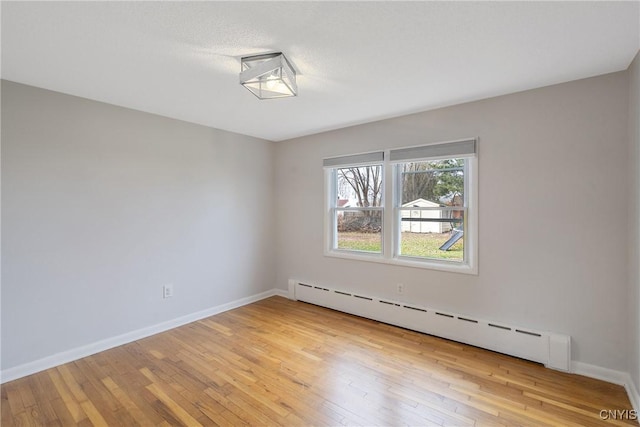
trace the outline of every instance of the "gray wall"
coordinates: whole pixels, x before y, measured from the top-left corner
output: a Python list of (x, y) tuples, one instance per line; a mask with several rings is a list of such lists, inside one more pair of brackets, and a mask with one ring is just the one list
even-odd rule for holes
[(629, 295), (629, 371), (637, 389), (640, 390), (640, 266), (639, 262), (640, 256), (640, 52), (629, 69), (629, 111), (630, 169), (631, 173), (630, 180), (629, 204), (630, 208), (629, 223), (630, 248), (629, 255), (629, 282), (630, 286)]
[[(597, 77), (286, 141), (276, 145), (276, 213), (278, 245), (277, 286), (286, 289), (289, 277), (386, 298), (393, 298), (528, 327), (572, 335), (574, 360), (627, 372), (627, 339), (628, 310), (627, 297), (628, 197), (628, 85), (626, 71)], [(479, 275), (475, 276), (323, 257), (323, 158), (333, 156), (478, 136), (479, 140)], [(396, 295), (394, 284), (400, 282), (406, 286), (402, 296)]]
[[(273, 240), (273, 143), (23, 85), (2, 81), (2, 370), (64, 351), (272, 289), (275, 280)], [(162, 285), (173, 282), (175, 297), (162, 300)]]

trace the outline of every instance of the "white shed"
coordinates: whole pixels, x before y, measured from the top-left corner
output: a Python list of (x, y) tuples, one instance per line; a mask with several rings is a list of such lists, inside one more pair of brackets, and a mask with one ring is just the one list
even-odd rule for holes
[[(451, 222), (427, 221), (423, 219), (432, 219), (449, 218), (450, 211), (436, 210), (427, 210), (413, 209), (411, 210), (402, 210), (401, 213), (402, 222), (401, 227), (402, 232), (427, 233), (443, 233), (451, 230)], [(440, 204), (420, 198), (402, 205), (403, 208), (412, 208), (410, 207), (422, 208), (426, 207), (433, 208), (441, 207)], [(411, 220), (415, 218), (415, 222)]]

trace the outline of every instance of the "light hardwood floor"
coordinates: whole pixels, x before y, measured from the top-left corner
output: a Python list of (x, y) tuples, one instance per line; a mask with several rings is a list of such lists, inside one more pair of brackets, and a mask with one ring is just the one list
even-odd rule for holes
[(632, 409), (623, 387), (583, 377), (552, 371), (534, 363), (279, 297), (273, 297), (2, 385), (2, 426), (25, 425), (188, 425), (455, 425), (517, 425), (542, 426), (637, 425), (635, 421), (601, 420), (600, 410)]

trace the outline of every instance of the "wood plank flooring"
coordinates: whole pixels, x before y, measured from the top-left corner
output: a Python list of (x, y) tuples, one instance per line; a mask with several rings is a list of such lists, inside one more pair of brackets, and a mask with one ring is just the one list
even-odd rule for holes
[(632, 410), (623, 387), (579, 376), (552, 371), (534, 363), (279, 297), (273, 297), (2, 385), (1, 426), (34, 425), (128, 426), (271, 425), (402, 425), (439, 426), (508, 425), (546, 426), (638, 425), (635, 420), (601, 420), (600, 410)]

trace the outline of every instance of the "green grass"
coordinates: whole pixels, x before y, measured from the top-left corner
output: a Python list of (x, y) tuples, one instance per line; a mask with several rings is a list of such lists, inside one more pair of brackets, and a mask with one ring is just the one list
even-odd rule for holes
[(338, 232), (338, 249), (364, 251), (381, 253), (381, 234), (379, 233), (342, 232)]
[(463, 257), (463, 238), (451, 247), (449, 251), (443, 251), (438, 248), (451, 237), (451, 233), (444, 233), (440, 234), (434, 233), (415, 233), (403, 232), (401, 240), (401, 254), (407, 256), (411, 256), (462, 261)]
[[(463, 239), (459, 240), (449, 251), (443, 251), (439, 250), (440, 246), (449, 239), (450, 233), (444, 233), (440, 234), (434, 233), (415, 233), (403, 232), (401, 239), (401, 249), (402, 255), (408, 256), (459, 261), (463, 259)], [(381, 251), (381, 235), (377, 233), (341, 232), (338, 235), (338, 249), (362, 251), (380, 253)]]

